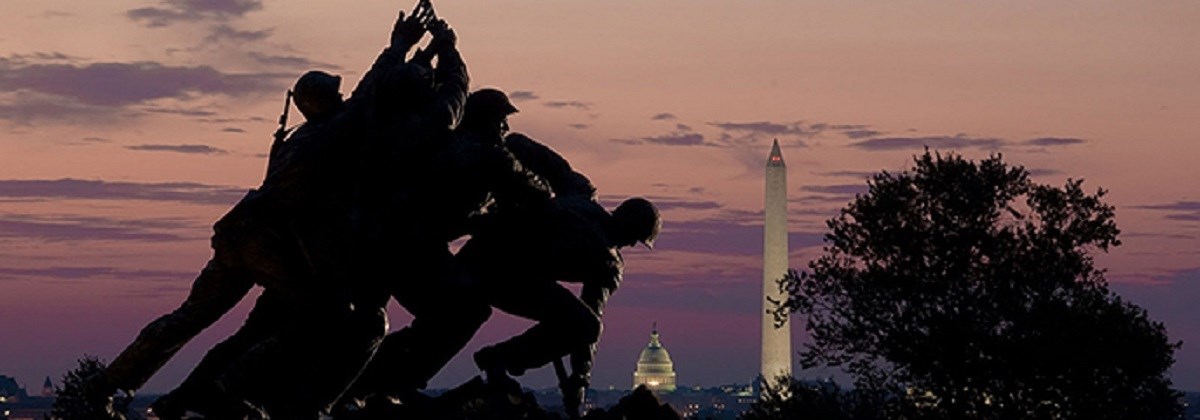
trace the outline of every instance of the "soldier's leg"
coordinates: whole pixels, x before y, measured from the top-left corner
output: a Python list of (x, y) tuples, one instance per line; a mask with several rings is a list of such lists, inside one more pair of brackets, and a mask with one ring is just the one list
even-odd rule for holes
[(132, 343), (114, 359), (107, 369), (107, 374), (114, 387), (126, 390), (137, 390), (189, 341), (231, 309), (247, 294), (254, 284), (246, 273), (229, 267), (214, 259), (208, 263), (195, 280), (186, 299), (179, 308), (149, 323)]
[(410, 325), (387, 336), (353, 391), (356, 397), (377, 393), (398, 397), (426, 387), (428, 382), (466, 345), (491, 314), (491, 308), (473, 282), (458, 265), (446, 247), (442, 245), (414, 252), (413, 262), (421, 262), (421, 267), (411, 272), (414, 276), (396, 282), (393, 296), (414, 318)]
[(189, 410), (212, 416), (215, 412), (225, 410), (230, 397), (223, 395), (216, 385), (217, 379), (236, 361), (256, 345), (276, 334), (294, 315), (281, 297), (272, 290), (266, 290), (259, 297), (244, 323), (233, 335), (211, 348), (178, 387), (158, 399), (152, 406), (160, 416), (175, 414), (180, 415)]
[(387, 330), (386, 314), (380, 308), (371, 309), (313, 312), (309, 310), (291, 320), (283, 331), (259, 344), (237, 361), (218, 381), (224, 391), (231, 395), (240, 396), (277, 418), (312, 418), (334, 402), (357, 376), (377, 348)]
[(539, 322), (518, 336), (480, 350), (476, 357), (477, 363), (490, 366), (479, 366), (487, 370), (491, 368), (502, 368), (514, 375), (522, 375), (526, 370), (543, 366), (575, 349), (581, 348), (596, 342), (599, 338), (602, 326), (598, 315), (568, 289), (554, 281), (530, 281), (515, 284), (506, 290), (496, 290), (489, 294), (494, 307), (508, 313)]

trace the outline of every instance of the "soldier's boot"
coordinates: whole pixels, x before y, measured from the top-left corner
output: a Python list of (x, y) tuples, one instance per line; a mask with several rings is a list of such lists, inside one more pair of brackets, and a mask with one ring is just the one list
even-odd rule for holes
[(488, 385), (507, 393), (511, 393), (520, 394), (521, 390), (520, 384), (513, 378), (509, 374), (509, 368), (505, 365), (502, 352), (493, 346), (488, 346), (476, 352), (473, 356), (475, 363), (485, 374)]

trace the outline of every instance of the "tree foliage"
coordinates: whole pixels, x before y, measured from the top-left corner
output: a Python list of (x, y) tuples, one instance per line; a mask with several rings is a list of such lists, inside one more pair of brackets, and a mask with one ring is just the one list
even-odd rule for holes
[(778, 317), (794, 311), (804, 316), (813, 341), (802, 354), (803, 366), (841, 366), (853, 376), (858, 389), (894, 396), (905, 417), (956, 418), (1173, 418), (1180, 411), (1179, 394), (1172, 390), (1166, 373), (1180, 344), (1170, 342), (1161, 323), (1150, 320), (1145, 311), (1110, 292), (1102, 270), (1095, 268), (1092, 253), (1120, 245), (1113, 207), (1102, 201), (1106, 191), (1084, 192), (1081, 180), (1068, 180), (1062, 188), (1032, 183), (1025, 168), (1006, 165), (998, 155), (976, 163), (955, 155), (931, 155), (927, 150), (910, 172), (876, 174), (868, 183), (870, 188), (829, 221), (824, 253), (803, 272), (791, 272), (782, 284), (790, 296), (777, 313)]
[(881, 402), (872, 395), (856, 390), (845, 390), (832, 381), (803, 382), (787, 376), (777, 378), (774, 384), (763, 384), (761, 397), (752, 404), (749, 409), (739, 415), (738, 420), (779, 420), (802, 419), (843, 420), (867, 420), (884, 419), (880, 410)]
[(50, 418), (57, 420), (90, 420), (123, 419), (124, 416), (115, 414), (112, 410), (112, 394), (109, 388), (96, 379), (104, 377), (105, 367), (104, 362), (93, 356), (86, 355), (78, 361), (78, 366), (66, 373), (63, 377), (61, 387), (55, 387), (56, 398), (51, 410)]

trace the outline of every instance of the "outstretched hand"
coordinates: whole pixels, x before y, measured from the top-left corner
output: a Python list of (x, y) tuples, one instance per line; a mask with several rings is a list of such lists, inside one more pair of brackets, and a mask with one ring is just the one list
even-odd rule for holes
[(448, 49), (455, 48), (457, 41), (457, 36), (454, 30), (442, 19), (437, 19), (429, 24), (429, 30), (433, 38), (428, 48), (435, 53), (440, 53)]
[(422, 1), (416, 6), (411, 14), (406, 17), (403, 11), (400, 12), (392, 31), (390, 40), (391, 46), (396, 47), (408, 48), (416, 44), (427, 29), (435, 17), (430, 3)]

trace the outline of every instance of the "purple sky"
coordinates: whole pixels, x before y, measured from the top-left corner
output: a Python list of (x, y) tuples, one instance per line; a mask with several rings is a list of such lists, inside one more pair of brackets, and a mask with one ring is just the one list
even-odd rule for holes
[[(1193, 49), (1200, 36), (1200, 3), (1167, 1), (1117, 2), (786, 1), (730, 2), (711, 0), (524, 2), (513, 0), (437, 1), (438, 12), (456, 28), (475, 86), (508, 89), (521, 109), (511, 126), (556, 148), (596, 182), (608, 202), (639, 194), (659, 202), (668, 220), (657, 250), (627, 252), (627, 281), (610, 303), (594, 384), (628, 388), (636, 358), (655, 320), (685, 386), (749, 381), (757, 371), (763, 165), (772, 139), (780, 139), (789, 167), (792, 267), (801, 267), (819, 251), (823, 222), (860, 191), (871, 171), (906, 169), (924, 146), (978, 159), (1000, 151), (1008, 162), (1031, 168), (1038, 182), (1058, 184), (1081, 177), (1089, 189), (1105, 187), (1117, 209), (1124, 245), (1099, 259), (1115, 289), (1165, 323), (1173, 339), (1185, 340), (1172, 376), (1179, 387), (1200, 390), (1200, 328), (1194, 303), (1200, 300), (1200, 189), (1196, 189), (1200, 106), (1200, 57)], [(301, 72), (314, 67), (342, 74), (352, 84), (383, 46), (399, 4), (389, 1), (336, 2), (263, 0), (113, 0), (100, 2), (48, 1), (5, 2), (0, 24), (0, 371), (35, 389), (46, 375), (58, 378), (83, 352), (110, 359), (150, 320), (176, 306), (207, 257), (210, 226), (246, 189), (259, 183), (282, 92)], [(147, 392), (164, 391), (178, 382), (206, 349), (241, 324), (248, 301), (188, 347), (148, 384)], [(469, 352), (522, 330), (525, 322), (498, 316), (433, 384), (450, 387), (474, 374)], [(527, 383), (551, 385), (551, 373), (539, 370)], [(407, 322), (401, 310), (395, 310), (393, 327)], [(832, 373), (800, 371), (802, 377), (823, 377)], [(796, 325), (797, 346), (807, 337)]]

